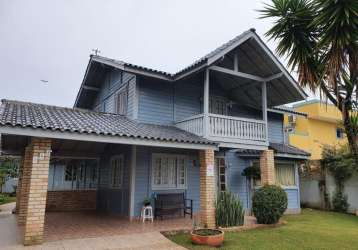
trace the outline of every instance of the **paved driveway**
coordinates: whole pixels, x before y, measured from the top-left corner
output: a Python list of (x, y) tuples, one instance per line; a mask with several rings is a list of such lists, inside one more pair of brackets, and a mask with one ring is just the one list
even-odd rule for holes
[(143, 232), (120, 235), (106, 236), (88, 238), (72, 239), (66, 239), (49, 242), (46, 242), (42, 245), (28, 247), (24, 247), (21, 243), (21, 234), (18, 227), (17, 228), (16, 217), (11, 212), (13, 204), (5, 205), (0, 206), (1, 210), (0, 215), (0, 250), (16, 250), (20, 249), (31, 250), (78, 250), (100, 250), (104, 249), (108, 250), (112, 249), (123, 250), (137, 250), (141, 249), (156, 250), (184, 250), (185, 248), (177, 245), (166, 238), (158, 231), (148, 232)]

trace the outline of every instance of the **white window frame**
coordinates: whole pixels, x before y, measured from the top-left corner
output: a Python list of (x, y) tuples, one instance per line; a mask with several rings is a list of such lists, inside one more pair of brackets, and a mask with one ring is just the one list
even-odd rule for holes
[[(188, 158), (186, 155), (172, 154), (157, 153), (153, 153), (152, 155), (151, 176), (151, 184), (152, 190), (180, 190), (187, 189), (187, 180), (188, 162)], [(184, 185), (179, 184), (180, 180), (180, 175), (179, 171), (178, 164), (176, 164), (176, 185), (174, 186), (169, 183), (170, 174), (168, 171), (168, 183), (166, 184), (155, 184), (155, 167), (156, 161), (159, 157), (161, 159), (166, 158), (170, 159), (175, 159), (175, 162), (178, 162), (178, 160), (183, 160), (184, 162)], [(161, 174), (161, 179), (163, 178), (163, 174)]]
[[(110, 180), (109, 185), (110, 183), (110, 188), (115, 189), (120, 189), (123, 187), (124, 165), (125, 165), (124, 158), (123, 154), (119, 155), (117, 155), (110, 158)], [(113, 177), (114, 172), (114, 168), (113, 163), (115, 160), (119, 160), (119, 163), (122, 162), (122, 165), (119, 165), (118, 170), (119, 171), (118, 178), (118, 185), (115, 185), (114, 180), (114, 175)]]

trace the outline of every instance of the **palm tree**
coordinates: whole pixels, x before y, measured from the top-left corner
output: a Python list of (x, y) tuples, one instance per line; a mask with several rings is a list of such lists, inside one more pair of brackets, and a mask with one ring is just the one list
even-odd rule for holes
[(289, 67), (298, 72), (298, 81), (301, 86), (310, 88), (314, 93), (319, 92), (324, 98), (332, 103), (341, 111), (344, 126), (350, 148), (358, 164), (357, 125), (356, 113), (358, 106), (358, 90), (357, 86), (358, 76), (358, 0), (272, 0), (272, 4), (265, 4), (264, 8), (260, 10), (261, 18), (274, 18), (273, 26), (265, 35), (278, 42), (277, 52), (279, 56), (287, 56)]

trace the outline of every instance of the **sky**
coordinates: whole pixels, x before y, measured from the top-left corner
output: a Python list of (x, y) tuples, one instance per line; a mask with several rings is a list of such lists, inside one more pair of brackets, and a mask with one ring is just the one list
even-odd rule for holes
[[(101, 51), (100, 55), (148, 67), (173, 73), (190, 64), (197, 59), (248, 29), (255, 28), (257, 33), (266, 41), (264, 34), (272, 24), (270, 20), (260, 19), (257, 10), (264, 6), (264, 1), (258, 0), (130, 0), (64, 0), (60, 1), (54, 0), (0, 0), (0, 99), (9, 99), (72, 107), (81, 83), (92, 49), (97, 48)], [(271, 41), (267, 44), (274, 52), (275, 42)], [(45, 83), (40, 80), (49, 81)]]

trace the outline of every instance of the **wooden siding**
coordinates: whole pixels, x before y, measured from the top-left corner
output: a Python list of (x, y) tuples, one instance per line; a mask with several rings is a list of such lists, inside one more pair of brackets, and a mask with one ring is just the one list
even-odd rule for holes
[(249, 166), (249, 161), (246, 160), (237, 156), (235, 150), (230, 150), (225, 152), (225, 160), (227, 168), (227, 186), (229, 190), (239, 197), (242, 204), (246, 210), (249, 206), (249, 199), (248, 184), (246, 178), (242, 174), (244, 169)]
[(269, 142), (284, 143), (284, 137), (283, 120), (283, 116), (282, 114), (272, 113), (268, 113), (268, 134)]
[(176, 83), (174, 89), (174, 120), (177, 121), (184, 119), (191, 116), (196, 115), (201, 113), (201, 99), (202, 93), (201, 89), (203, 89), (198, 85), (191, 84), (185, 83)]
[(288, 200), (288, 209), (296, 209), (300, 208), (299, 199), (299, 193), (297, 188), (295, 189), (286, 188), (284, 189), (287, 194)]
[(158, 124), (172, 124), (174, 120), (174, 110), (173, 85), (166, 83), (168, 82), (155, 81), (157, 82), (148, 81), (144, 82), (141, 78), (138, 83), (139, 83), (138, 120), (142, 122)]

